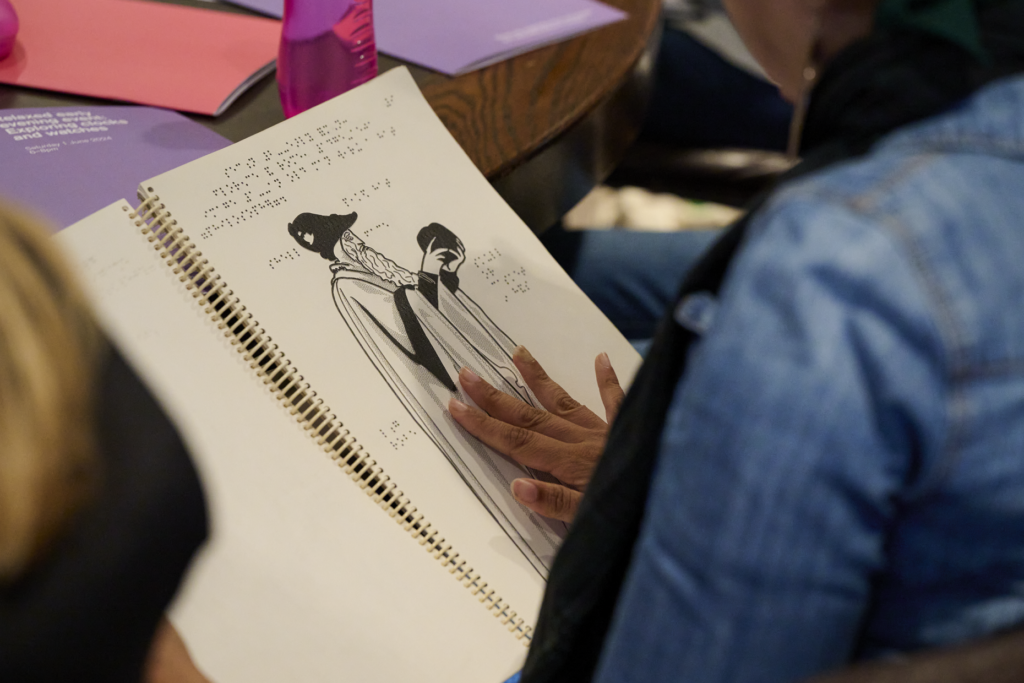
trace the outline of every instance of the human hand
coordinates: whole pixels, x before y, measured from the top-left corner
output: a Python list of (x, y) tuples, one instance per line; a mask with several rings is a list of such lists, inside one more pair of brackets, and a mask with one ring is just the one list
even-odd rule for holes
[(172, 624), (164, 616), (157, 629), (145, 664), (143, 683), (211, 683), (208, 679), (200, 672), (192, 660), (184, 642)]
[[(458, 260), (458, 254), (451, 248), (447, 246), (434, 246), (438, 243), (438, 238), (432, 238), (424, 251), (424, 255), (421, 266), (422, 272), (438, 275), (442, 269), (447, 270), (451, 270), (449, 264), (454, 261)], [(462, 252), (462, 261), (466, 257)], [(461, 259), (459, 263), (461, 266)]]
[(452, 398), (449, 408), (454, 419), (470, 433), (492, 448), (512, 458), (524, 466), (551, 474), (562, 483), (558, 484), (518, 478), (512, 484), (512, 493), (519, 502), (539, 514), (566, 522), (571, 522), (607, 439), (608, 425), (612, 422), (624, 395), (607, 354), (601, 353), (595, 361), (595, 373), (607, 420), (603, 420), (574, 399), (549, 377), (541, 366), (524, 347), (519, 346), (513, 356), (513, 361), (529, 387), (546, 410), (537, 409), (496, 389), (467, 368), (462, 369), (459, 378), (464, 390), (482, 410), (470, 407)]
[(456, 273), (466, 259), (466, 253), (464, 248), (460, 247), (454, 250), (450, 250), (448, 253), (454, 255), (454, 258), (450, 258), (442, 267), (442, 269), (449, 272)]

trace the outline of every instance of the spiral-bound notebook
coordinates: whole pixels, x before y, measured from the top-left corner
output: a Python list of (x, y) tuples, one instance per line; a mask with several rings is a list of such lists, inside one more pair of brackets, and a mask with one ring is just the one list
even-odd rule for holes
[(104, 324), (181, 428), (196, 457), (210, 500), (214, 531), (172, 614), (201, 667), (216, 681), (338, 680), (501, 681), (522, 663), (549, 567), (565, 528), (522, 509), (509, 495), (510, 480), (531, 474), (459, 429), (445, 409), (451, 395), (467, 400), (457, 383), (458, 368), (469, 365), (491, 383), (529, 403), (538, 403), (510, 360), (515, 345), (524, 344), (572, 394), (601, 413), (591, 359), (606, 350), (623, 377), (630, 377), (640, 359), (487, 183), (433, 113), (406, 70), (398, 69), (256, 136), (142, 183), (138, 208), (120, 201), (56, 236), (79, 263)]

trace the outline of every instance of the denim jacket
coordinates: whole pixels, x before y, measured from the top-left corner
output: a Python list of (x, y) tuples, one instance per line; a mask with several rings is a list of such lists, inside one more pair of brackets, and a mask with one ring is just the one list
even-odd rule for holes
[(695, 294), (674, 311), (677, 322), (703, 335), (691, 348), (687, 373), (675, 391), (661, 443), (647, 510), (595, 679), (603, 683), (791, 681), (849, 661), (953, 643), (1024, 622), (1024, 77), (992, 83), (949, 112), (890, 134), (865, 155), (784, 187), (754, 219), (718, 298)]

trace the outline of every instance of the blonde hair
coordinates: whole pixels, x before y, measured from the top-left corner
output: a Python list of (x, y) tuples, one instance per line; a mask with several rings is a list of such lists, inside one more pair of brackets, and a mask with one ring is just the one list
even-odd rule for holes
[(93, 412), (95, 376), (101, 340), (83, 296), (45, 230), (27, 216), (0, 205), (0, 580), (10, 580), (22, 574), (66, 525), (88, 497), (95, 483), (97, 468)]

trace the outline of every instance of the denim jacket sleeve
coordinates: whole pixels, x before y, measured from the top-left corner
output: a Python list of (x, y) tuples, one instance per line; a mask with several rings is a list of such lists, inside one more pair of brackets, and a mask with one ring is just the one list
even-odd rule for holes
[(944, 355), (920, 277), (893, 236), (842, 203), (802, 193), (779, 199), (754, 221), (749, 241), (732, 267), (705, 335), (692, 349), (688, 372), (677, 388), (669, 414), (643, 526), (597, 676), (602, 683), (633, 681), (703, 683), (791, 681), (844, 662), (854, 655), (871, 608), (873, 579), (886, 567), (887, 538), (905, 497), (926, 484), (944, 433)]

